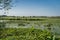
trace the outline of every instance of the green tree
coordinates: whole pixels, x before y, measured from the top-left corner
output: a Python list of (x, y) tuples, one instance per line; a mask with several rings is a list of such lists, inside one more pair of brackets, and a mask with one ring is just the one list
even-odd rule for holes
[(12, 4), (11, 4), (13, 0), (0, 0), (0, 9), (2, 10), (3, 9), (4, 10), (4, 14), (8, 13), (8, 10), (11, 9)]

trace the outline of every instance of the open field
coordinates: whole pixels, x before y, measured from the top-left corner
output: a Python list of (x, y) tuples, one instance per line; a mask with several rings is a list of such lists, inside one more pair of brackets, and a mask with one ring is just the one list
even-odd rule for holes
[(17, 16), (0, 16), (0, 40), (60, 40), (60, 17), (59, 16), (57, 17), (51, 17), (41, 16), (43, 17), (37, 16), (25, 16), (21, 17)]

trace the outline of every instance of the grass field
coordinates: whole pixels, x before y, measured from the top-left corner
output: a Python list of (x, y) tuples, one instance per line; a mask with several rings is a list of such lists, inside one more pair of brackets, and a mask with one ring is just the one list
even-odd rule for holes
[(60, 17), (41, 17), (37, 16), (31, 17), (33, 16), (28, 17), (30, 16), (24, 17), (25, 16), (21, 17), (17, 16), (18, 17), (14, 16), (7, 16), (3, 17), (5, 16), (0, 16), (0, 40), (60, 40)]

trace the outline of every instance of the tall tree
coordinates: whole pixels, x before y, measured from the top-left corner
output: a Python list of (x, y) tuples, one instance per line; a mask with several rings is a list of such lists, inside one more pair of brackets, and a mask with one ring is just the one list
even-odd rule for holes
[(0, 0), (0, 7), (1, 11), (2, 9), (6, 12), (3, 13), (6, 14), (7, 13), (10, 8), (11, 10), (11, 4), (13, 0)]

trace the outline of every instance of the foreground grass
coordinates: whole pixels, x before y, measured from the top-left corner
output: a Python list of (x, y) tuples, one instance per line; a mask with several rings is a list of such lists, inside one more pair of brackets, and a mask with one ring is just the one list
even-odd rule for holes
[(48, 31), (45, 30), (35, 29), (33, 27), (31, 28), (0, 28), (0, 40), (54, 40), (55, 39), (52, 34)]

